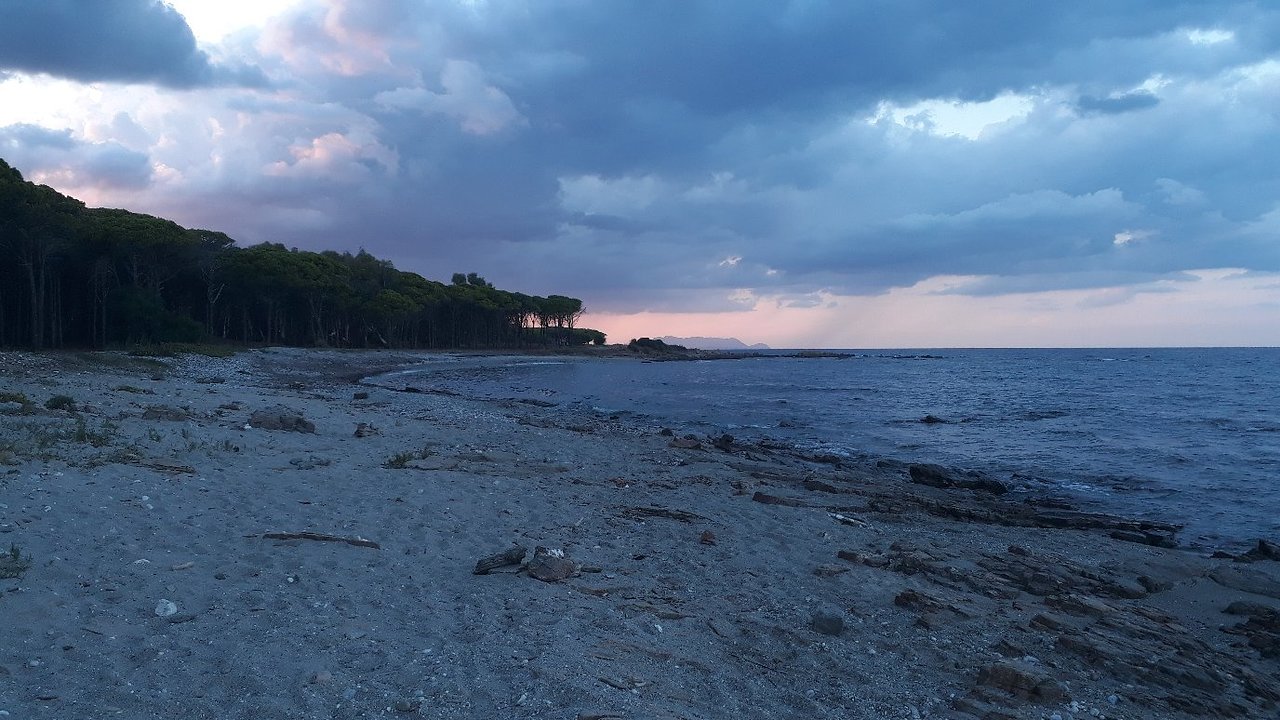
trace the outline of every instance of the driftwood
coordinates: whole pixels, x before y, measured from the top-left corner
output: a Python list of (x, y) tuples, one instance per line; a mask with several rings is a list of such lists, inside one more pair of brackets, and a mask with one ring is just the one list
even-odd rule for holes
[(752, 500), (764, 504), (777, 505), (795, 507), (815, 507), (811, 504), (800, 500), (772, 495), (757, 491), (752, 495)]
[(281, 540), (306, 540), (326, 542), (341, 542), (360, 547), (366, 547), (374, 549), (380, 549), (380, 545), (376, 542), (360, 537), (349, 537), (310, 532), (269, 532), (263, 534), (262, 538)]
[(517, 545), (507, 550), (481, 559), (476, 564), (472, 574), (484, 575), (497, 568), (506, 566), (519, 564), (524, 558), (527, 552), (525, 547)]
[(651, 517), (662, 517), (688, 523), (707, 520), (707, 518), (691, 512), (658, 507), (629, 507), (622, 510), (623, 514), (634, 519), (639, 519)]

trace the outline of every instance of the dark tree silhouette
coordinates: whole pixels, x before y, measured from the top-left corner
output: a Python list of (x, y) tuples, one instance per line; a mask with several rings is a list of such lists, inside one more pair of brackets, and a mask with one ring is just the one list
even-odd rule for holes
[(148, 343), (211, 341), (345, 347), (464, 348), (526, 347), (604, 342), (604, 334), (575, 327), (584, 310), (580, 300), (559, 295), (540, 297), (499, 290), (476, 272), (454, 273), (448, 285), (402, 271), (362, 250), (355, 253), (301, 251), (270, 242), (242, 248), (221, 231), (186, 229), (168, 220), (118, 209), (92, 209), (47, 187), (26, 182), (18, 171), (0, 159), (0, 347), (105, 347)]

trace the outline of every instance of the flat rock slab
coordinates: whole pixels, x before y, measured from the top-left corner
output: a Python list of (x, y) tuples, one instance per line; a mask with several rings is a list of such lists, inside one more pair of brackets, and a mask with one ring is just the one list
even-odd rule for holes
[(1280, 579), (1273, 570), (1266, 568), (1261, 564), (1253, 564), (1243, 567), (1233, 566), (1221, 567), (1208, 574), (1211, 579), (1219, 584), (1229, 588), (1276, 599), (1280, 599)]

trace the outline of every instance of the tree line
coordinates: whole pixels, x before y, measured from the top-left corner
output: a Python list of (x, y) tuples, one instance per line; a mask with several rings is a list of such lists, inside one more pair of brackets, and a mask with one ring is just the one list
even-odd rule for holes
[(576, 326), (584, 308), (580, 299), (557, 295), (542, 297), (500, 290), (475, 273), (455, 273), (447, 285), (400, 269), (366, 252), (303, 251), (270, 242), (242, 248), (223, 232), (184, 228), (169, 220), (123, 210), (91, 208), (48, 187), (25, 181), (19, 171), (0, 159), (0, 346), (37, 348), (134, 346), (138, 344), (208, 342), (366, 348), (484, 348), (603, 344), (604, 334)]

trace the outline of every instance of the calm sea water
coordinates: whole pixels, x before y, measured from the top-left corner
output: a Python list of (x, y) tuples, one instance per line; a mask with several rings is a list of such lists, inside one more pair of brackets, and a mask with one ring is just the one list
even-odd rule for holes
[[(1229, 546), (1260, 537), (1280, 539), (1280, 349), (1139, 349), (1135, 350), (1002, 350), (852, 351), (857, 357), (842, 359), (767, 358), (724, 361), (644, 363), (630, 360), (515, 358), (452, 358), (424, 366), (430, 384), (481, 397), (538, 399), (587, 412), (624, 413), (684, 432), (732, 434), (745, 440), (770, 439), (834, 453), (885, 456), (913, 462), (936, 462), (983, 470), (1014, 480), (1029, 491), (1064, 494), (1092, 509), (1184, 523), (1183, 542), (1197, 546)], [(921, 424), (927, 414), (943, 419), (945, 423)]]

